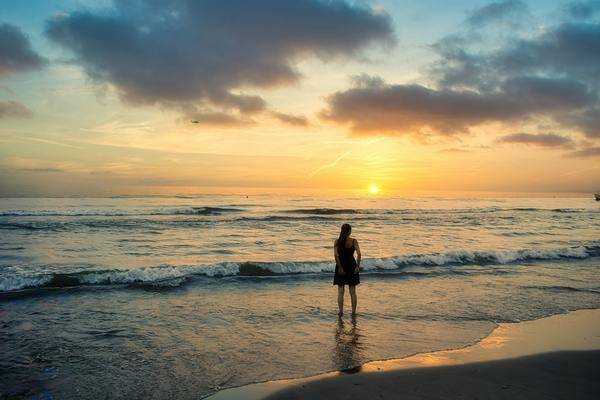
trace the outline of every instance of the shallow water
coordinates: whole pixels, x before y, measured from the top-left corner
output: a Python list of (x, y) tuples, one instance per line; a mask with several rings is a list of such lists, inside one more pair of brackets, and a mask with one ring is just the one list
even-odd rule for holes
[[(356, 366), (369, 360), (399, 357), (417, 352), (465, 346), (486, 335), (498, 322), (532, 319), (576, 309), (600, 307), (600, 207), (590, 199), (400, 199), (375, 200), (303, 197), (297, 198), (266, 196), (203, 196), (190, 198), (36, 199), (0, 199), (0, 354), (0, 396), (43, 398), (198, 398), (225, 387), (277, 378), (294, 377)], [(359, 294), (359, 317), (338, 320), (332, 279), (331, 245), (342, 222), (351, 222), (366, 259)]]

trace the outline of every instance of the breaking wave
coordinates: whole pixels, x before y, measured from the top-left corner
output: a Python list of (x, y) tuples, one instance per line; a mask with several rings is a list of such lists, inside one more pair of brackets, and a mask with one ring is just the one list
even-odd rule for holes
[[(333, 265), (332, 261), (308, 262), (285, 261), (287, 262), (226, 262), (207, 265), (187, 266), (161, 266), (132, 269), (94, 270), (85, 270), (69, 273), (32, 273), (33, 267), (7, 266), (0, 269), (0, 296), (19, 291), (43, 288), (57, 288), (99, 285), (124, 285), (160, 287), (177, 287), (194, 278), (249, 277), (279, 276), (305, 274), (324, 274), (333, 272)], [(600, 245), (581, 246), (575, 247), (539, 249), (480, 251), (459, 250), (441, 253), (405, 255), (378, 259), (364, 259), (361, 268), (364, 273), (390, 272), (410, 276), (421, 276), (458, 273), (466, 273), (457, 267), (471, 265), (503, 265), (524, 262), (567, 259), (584, 259), (600, 256)], [(416, 272), (408, 267), (424, 267)]]

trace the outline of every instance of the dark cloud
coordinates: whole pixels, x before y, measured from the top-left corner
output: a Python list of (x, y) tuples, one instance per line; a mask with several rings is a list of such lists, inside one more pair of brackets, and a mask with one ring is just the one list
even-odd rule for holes
[(565, 10), (568, 15), (573, 18), (580, 19), (586, 19), (592, 17), (596, 12), (600, 11), (600, 0), (592, 0), (590, 1), (579, 1), (570, 3), (565, 6)]
[(524, 77), (507, 80), (500, 90), (492, 92), (478, 92), (473, 90), (433, 89), (418, 85), (391, 85), (377, 79), (355, 79), (354, 87), (344, 91), (337, 92), (327, 98), (328, 107), (322, 114), (323, 118), (340, 123), (350, 125), (352, 132), (359, 134), (379, 134), (392, 135), (419, 134), (430, 131), (443, 135), (449, 135), (468, 132), (470, 128), (484, 123), (523, 120), (536, 116), (565, 112), (587, 106), (597, 100), (595, 95), (589, 92), (586, 87), (565, 79), (554, 80), (536, 77)]
[(590, 147), (580, 150), (567, 153), (567, 156), (572, 157), (584, 158), (593, 157), (600, 157), (600, 146), (596, 146), (594, 147)]
[(271, 114), (273, 117), (281, 122), (291, 125), (298, 126), (308, 126), (309, 123), (307, 118), (305, 116), (299, 115), (288, 114), (279, 112), (272, 112)]
[(485, 89), (493, 88), (496, 78), (493, 70), (489, 67), (487, 59), (483, 57), (478, 53), (473, 53), (468, 50), (469, 43), (473, 37), (466, 37), (462, 35), (451, 35), (444, 38), (432, 45), (432, 49), (438, 53), (439, 59), (431, 64), (427, 69), (429, 74), (437, 83), (440, 87), (459, 87)]
[(572, 148), (575, 143), (571, 138), (551, 133), (532, 134), (528, 133), (516, 133), (504, 136), (497, 139), (497, 142), (504, 143), (515, 143), (529, 145), (533, 145), (545, 147), (549, 147)]
[(47, 61), (35, 52), (32, 48), (28, 39), (18, 27), (7, 24), (0, 24), (0, 77), (11, 73), (35, 69), (42, 67)]
[[(459, 32), (447, 36), (432, 46), (439, 58), (425, 69), (430, 86), (410, 84), (387, 84), (376, 78), (363, 76), (355, 79), (350, 89), (332, 94), (327, 100), (327, 108), (322, 114), (325, 118), (349, 126), (354, 133), (375, 135), (430, 134), (446, 135), (467, 132), (473, 127), (487, 123), (533, 122), (536, 118), (555, 126), (571, 129), (592, 139), (600, 137), (600, 102), (598, 96), (600, 92), (600, 23), (588, 22), (561, 22), (538, 33), (519, 38), (516, 33), (491, 46), (476, 31)], [(482, 22), (488, 18), (504, 16), (515, 10), (526, 11), (519, 2), (496, 2), (470, 13), (469, 19)]]
[(9, 100), (7, 101), (0, 101), (0, 119), (5, 118), (28, 118), (32, 116), (32, 111), (24, 105), (18, 102)]
[(580, 79), (597, 85), (600, 80), (600, 23), (563, 23), (548, 30), (537, 38), (514, 41), (497, 53), (490, 55), (487, 65), (503, 76), (527, 73), (566, 75), (572, 78)]
[(359, 134), (395, 134), (400, 135), (418, 133), (423, 130), (429, 130), (448, 135), (466, 131), (471, 126), (492, 120), (509, 118), (521, 112), (516, 105), (496, 96), (484, 97), (473, 91), (434, 90), (420, 85), (390, 85), (386, 84), (366, 85), (362, 83), (348, 90), (335, 93), (328, 98), (328, 108), (321, 115), (328, 120), (350, 125), (352, 132)]
[(532, 76), (520, 76), (522, 77), (510, 78), (503, 82), (498, 92), (488, 93), (482, 95), (489, 96), (496, 93), (509, 98), (520, 107), (524, 107), (526, 113), (549, 113), (557, 111), (583, 108), (595, 104), (598, 99), (596, 93), (585, 85), (578, 81), (565, 78), (551, 78)]
[(579, 80), (597, 87), (600, 81), (600, 23), (587, 23), (563, 23), (552, 27), (536, 37), (525, 39), (514, 39), (507, 42), (501, 48), (489, 53), (471, 50), (465, 39), (457, 40), (455, 36), (444, 38), (432, 47), (439, 55), (439, 60), (432, 65), (429, 72), (439, 85), (449, 87), (467, 87), (479, 90), (490, 90), (499, 86), (507, 78), (529, 75), (567, 77), (573, 80)]
[[(491, 53), (469, 51), (467, 44), (450, 38), (439, 42), (433, 47), (441, 57), (430, 69), (431, 74), (440, 87), (468, 89), (475, 90), (481, 93), (494, 93), (512, 87), (508, 92), (518, 96), (520, 92), (535, 89), (529, 103), (541, 105), (547, 102), (550, 110), (554, 101), (559, 101), (559, 111), (566, 111), (565, 100), (556, 98), (571, 92), (571, 112), (550, 112), (552, 118), (560, 124), (576, 128), (591, 139), (600, 137), (598, 110), (600, 109), (597, 95), (600, 89), (600, 23), (583, 22), (579, 23), (567, 22), (550, 27), (543, 33), (532, 38), (511, 40), (499, 49)], [(550, 97), (545, 97), (544, 92), (550, 93)]]
[(466, 20), (467, 24), (473, 27), (479, 27), (494, 22), (508, 22), (512, 25), (516, 24), (519, 19), (524, 15), (528, 13), (528, 8), (521, 0), (500, 0), (470, 11)]
[(216, 107), (225, 112), (237, 111), (249, 114), (264, 111), (265, 103), (261, 97), (244, 95), (239, 92), (250, 88), (267, 88), (296, 82), (302, 76), (295, 66), (297, 61), (307, 57), (318, 57), (326, 60), (335, 57), (351, 57), (372, 42), (389, 42), (393, 40), (390, 18), (386, 15), (339, 0), (257, 0), (250, 2), (243, 0), (191, 0), (173, 1), (139, 0), (134, 2), (122, 0), (116, 2), (114, 9), (101, 13), (82, 11), (53, 18), (47, 23), (46, 34), (52, 40), (70, 50), (89, 76), (98, 82), (110, 84), (117, 89), (124, 100), (139, 104), (158, 104), (179, 109), (195, 107), (197, 112), (205, 112), (207, 107)]

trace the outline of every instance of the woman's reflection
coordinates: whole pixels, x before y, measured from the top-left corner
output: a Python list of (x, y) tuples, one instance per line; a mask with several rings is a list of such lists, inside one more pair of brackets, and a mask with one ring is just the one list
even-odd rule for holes
[(350, 323), (345, 322), (343, 318), (338, 318), (334, 336), (335, 340), (335, 346), (333, 356), (334, 367), (338, 370), (347, 373), (354, 373), (360, 371), (363, 361), (362, 352), (363, 348), (362, 339), (363, 336), (360, 332), (357, 322), (357, 317), (353, 316)]

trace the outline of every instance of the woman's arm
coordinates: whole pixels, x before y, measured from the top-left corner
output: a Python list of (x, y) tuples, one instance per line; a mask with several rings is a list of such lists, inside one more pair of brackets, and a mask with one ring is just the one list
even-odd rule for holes
[(345, 272), (342, 267), (340, 263), (339, 258), (337, 244), (337, 239), (334, 243), (333, 250), (334, 248), (334, 254), (336, 265), (336, 267), (338, 274), (343, 275), (345, 275)]
[(357, 255), (357, 265), (354, 272), (357, 273), (359, 272), (361, 259), (361, 253), (359, 245), (357, 240), (355, 238), (355, 247)]

